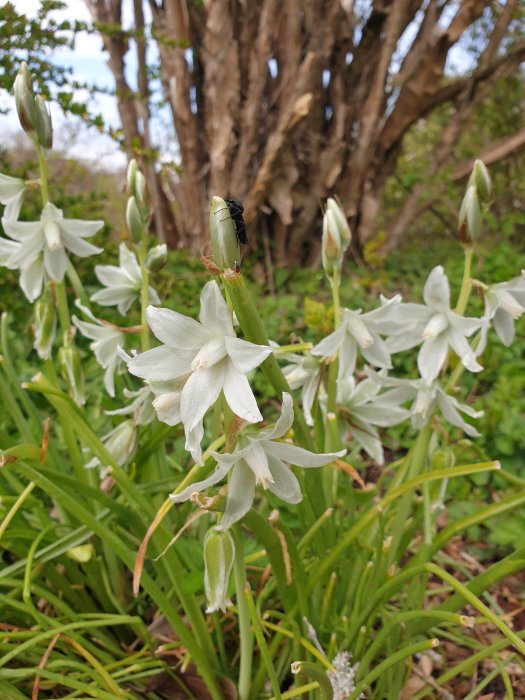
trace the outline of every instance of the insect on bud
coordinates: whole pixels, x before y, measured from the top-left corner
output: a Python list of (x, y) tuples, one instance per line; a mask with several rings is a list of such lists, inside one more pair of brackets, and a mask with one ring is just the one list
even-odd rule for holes
[(23, 61), (14, 82), (14, 91), (16, 107), (20, 123), (25, 132), (33, 136), (36, 130), (37, 116), (37, 109), (32, 89), (32, 77), (29, 71), (27, 64)]
[(326, 209), (323, 219), (322, 248), (322, 260), (324, 269), (327, 275), (331, 275), (334, 271), (341, 268), (344, 252), (338, 227), (336, 218), (332, 210)]
[(69, 345), (61, 347), (58, 353), (58, 360), (61, 371), (67, 386), (68, 392), (77, 405), (81, 406), (85, 404), (84, 379), (80, 354), (77, 347), (73, 345)]
[(35, 117), (36, 119), (35, 123), (38, 140), (41, 146), (47, 149), (52, 148), (53, 137), (52, 122), (49, 110), (45, 100), (41, 95), (37, 95), (35, 103), (36, 109)]
[(134, 196), (132, 196), (128, 199), (126, 211), (126, 220), (127, 226), (135, 242), (140, 242), (144, 229), (144, 225), (140, 211)]
[(204, 556), (205, 570), (204, 583), (208, 606), (205, 612), (210, 613), (218, 610), (225, 612), (227, 607), (233, 605), (228, 595), (229, 583), (235, 557), (235, 545), (231, 534), (226, 530), (222, 530), (212, 527), (207, 533), (204, 540)]
[(215, 264), (222, 270), (229, 269), (233, 270), (239, 264), (241, 259), (240, 246), (235, 224), (226, 201), (218, 196), (214, 196), (211, 201), (209, 218), (210, 234), (213, 254)]
[(57, 321), (54, 305), (48, 301), (37, 301), (34, 310), (34, 324), (35, 336), (34, 347), (41, 359), (48, 359), (51, 354), (51, 349), (55, 338)]
[(160, 270), (166, 264), (167, 260), (167, 244), (159, 244), (148, 251), (146, 256), (145, 263), (146, 268), (152, 272), (156, 272)]
[(490, 176), (484, 163), (479, 159), (477, 159), (474, 164), (472, 172), (467, 186), (475, 186), (479, 199), (482, 203), (486, 203), (490, 202), (492, 191), (492, 184)]

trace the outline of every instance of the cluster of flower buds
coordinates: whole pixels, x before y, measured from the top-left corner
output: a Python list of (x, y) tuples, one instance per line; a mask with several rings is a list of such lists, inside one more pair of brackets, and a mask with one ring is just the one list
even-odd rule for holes
[(332, 275), (335, 270), (340, 270), (343, 260), (345, 252), (351, 241), (351, 231), (345, 216), (337, 202), (332, 198), (328, 198), (323, 220), (322, 247), (322, 259), (324, 270), (328, 275)]
[(34, 95), (33, 90), (33, 78), (25, 61), (21, 66), (14, 83), (14, 90), (16, 106), (20, 122), (22, 127), (33, 141), (48, 149), (52, 147), (53, 135), (51, 117), (45, 99), (40, 95)]
[(148, 209), (146, 201), (146, 186), (145, 177), (139, 169), (136, 160), (134, 159), (130, 161), (127, 172), (127, 185), (130, 195), (128, 199), (126, 211), (126, 220), (127, 226), (135, 242), (140, 242), (147, 231), (148, 217)]
[(482, 161), (478, 159), (474, 164), (473, 170), (467, 184), (466, 192), (459, 212), (458, 221), (458, 233), (461, 244), (465, 247), (471, 247), (475, 238), (481, 234), (481, 210), (483, 205), (487, 205), (490, 201), (492, 192), (492, 183), (486, 167)]

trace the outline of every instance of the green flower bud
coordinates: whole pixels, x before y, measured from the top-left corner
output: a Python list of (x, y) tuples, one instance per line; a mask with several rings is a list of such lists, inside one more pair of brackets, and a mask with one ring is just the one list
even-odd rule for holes
[(141, 240), (144, 229), (144, 224), (135, 197), (132, 196), (128, 199), (126, 211), (126, 217), (127, 227), (136, 243), (141, 241)]
[(80, 354), (75, 344), (61, 347), (58, 353), (58, 360), (61, 371), (67, 386), (68, 392), (78, 406), (82, 406), (85, 402), (84, 379)]
[(237, 236), (235, 224), (231, 216), (226, 202), (218, 196), (214, 196), (211, 201), (209, 219), (210, 233), (214, 262), (221, 270), (230, 269), (234, 270), (236, 265), (240, 264), (241, 257), (239, 241)]
[(346, 250), (350, 243), (352, 236), (350, 227), (343, 212), (334, 198), (328, 198), (327, 203), (327, 210), (332, 212), (335, 219), (343, 249)]
[(225, 612), (227, 606), (233, 605), (228, 596), (229, 583), (235, 557), (235, 547), (233, 538), (227, 530), (221, 530), (213, 526), (206, 534), (204, 542), (204, 552), (205, 572), (204, 583), (208, 606), (205, 612), (210, 613), (220, 610)]
[(41, 95), (37, 95), (35, 103), (36, 107), (36, 121), (35, 123), (38, 140), (41, 146), (47, 149), (52, 147), (53, 138), (52, 123), (51, 116), (45, 100)]
[(138, 206), (143, 207), (145, 206), (145, 178), (141, 171), (138, 169), (138, 165), (135, 159), (132, 159), (128, 165), (127, 176), (127, 182), (128, 190), (131, 196), (135, 197)]
[(156, 272), (160, 270), (166, 264), (167, 260), (167, 244), (161, 244), (156, 246), (149, 250), (146, 256), (145, 263), (146, 268), (152, 272)]
[(51, 355), (51, 349), (55, 338), (57, 322), (56, 314), (54, 305), (48, 301), (36, 301), (34, 309), (34, 324), (35, 336), (34, 347), (41, 359), (48, 359)]
[(492, 184), (490, 176), (484, 163), (479, 159), (477, 159), (474, 164), (472, 172), (467, 186), (475, 186), (479, 199), (482, 203), (486, 203), (490, 202), (492, 191)]
[(32, 88), (32, 77), (29, 71), (27, 64), (23, 61), (14, 82), (14, 92), (17, 111), (20, 123), (23, 129), (29, 134), (33, 135), (36, 130), (37, 116), (37, 109)]
[(460, 210), (458, 218), (458, 231), (460, 242), (466, 246), (471, 246), (475, 238), (479, 237), (481, 233), (481, 210), (480, 203), (476, 187), (471, 184), (467, 189)]
[(340, 269), (342, 264), (344, 251), (336, 218), (332, 210), (326, 209), (323, 219), (322, 248), (322, 261), (324, 269), (327, 275), (331, 275), (336, 270)]
[(456, 458), (453, 451), (451, 449), (443, 448), (439, 448), (433, 452), (431, 459), (431, 463), (432, 469), (440, 469), (451, 468), (455, 466), (456, 462)]

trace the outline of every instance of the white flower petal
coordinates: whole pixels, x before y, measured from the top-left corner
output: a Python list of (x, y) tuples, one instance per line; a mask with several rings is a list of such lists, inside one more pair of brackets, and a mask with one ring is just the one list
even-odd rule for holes
[(236, 415), (251, 423), (262, 421), (262, 416), (259, 410), (252, 390), (246, 376), (237, 370), (231, 361), (225, 362), (224, 386), (224, 395), (229, 406)]
[(477, 363), (475, 354), (465, 337), (450, 327), (448, 334), (448, 342), (463, 364), (469, 371), (478, 372), (482, 370), (482, 366)]
[(223, 479), (228, 472), (230, 468), (229, 466), (224, 466), (218, 465), (212, 475), (207, 478), (189, 485), (179, 493), (170, 494), (170, 498), (174, 504), (183, 502), (189, 499), (192, 494), (197, 492), (198, 493), (216, 484)]
[(269, 457), (269, 467), (274, 481), (268, 484), (268, 489), (279, 498), (284, 501), (291, 504), (296, 504), (302, 501), (302, 495), (299, 483), (289, 466), (282, 462), (281, 460)]
[(113, 287), (101, 289), (93, 294), (90, 299), (100, 305), (105, 306), (110, 306), (122, 303), (131, 303), (136, 296), (136, 292), (128, 288), (130, 287), (114, 286)]
[(344, 338), (341, 345), (339, 353), (339, 361), (338, 378), (341, 379), (352, 376), (355, 370), (357, 359), (357, 344), (354, 338), (349, 334), (345, 334)]
[(228, 489), (227, 505), (218, 528), (224, 530), (228, 528), (243, 517), (250, 509), (252, 505), (255, 493), (255, 479), (251, 470), (242, 461), (233, 467), (230, 479)]
[(261, 441), (253, 440), (250, 445), (249, 449), (243, 451), (243, 459), (253, 472), (257, 484), (261, 484), (265, 489), (274, 480), (268, 465), (268, 458), (265, 451), (262, 446)]
[(40, 296), (42, 289), (44, 274), (44, 264), (42, 255), (39, 255), (21, 268), (20, 285), (24, 293), (29, 301), (33, 302)]
[(200, 300), (200, 312), (199, 317), (202, 324), (209, 332), (218, 335), (233, 337), (234, 332), (229, 310), (216, 282), (212, 280), (206, 284), (202, 290)]
[(381, 466), (384, 462), (384, 458), (382, 445), (378, 435), (377, 430), (368, 424), (362, 422), (353, 417), (351, 427), (351, 432), (354, 439), (369, 456)]
[(268, 441), (265, 445), (265, 449), (268, 454), (287, 463), (307, 468), (323, 466), (346, 454), (346, 450), (342, 450), (334, 453), (324, 453), (316, 454), (302, 448), (282, 442), (278, 442)]
[(44, 249), (44, 264), (46, 272), (50, 278), (56, 282), (62, 282), (67, 268), (68, 259), (65, 251), (63, 247), (60, 247), (52, 251), (47, 248)]
[(11, 258), (17, 253), (21, 245), (20, 243), (4, 238), (0, 238), (0, 265), (6, 267), (10, 269), (18, 269), (18, 264), (11, 262)]
[(515, 331), (514, 321), (511, 315), (499, 308), (495, 313), (493, 319), (493, 325), (496, 332), (501, 341), (505, 346), (509, 347), (514, 339)]
[(433, 340), (425, 340), (420, 349), (417, 359), (417, 364), (422, 378), (429, 384), (433, 382), (439, 374), (447, 358), (448, 346), (447, 337), (446, 333), (442, 333)]
[(152, 404), (160, 421), (172, 426), (178, 425), (181, 421), (180, 409), (181, 397), (181, 391), (163, 393), (153, 400)]
[(392, 367), (389, 350), (385, 342), (376, 333), (372, 333), (373, 342), (370, 346), (361, 348), (361, 352), (363, 356), (371, 365), (382, 368), (389, 369)]
[(225, 374), (225, 367), (223, 362), (210, 367), (197, 370), (192, 373), (182, 391), (181, 400), (181, 417), (187, 435), (204, 416), (207, 411), (216, 401), (223, 387)]
[(4, 216), (1, 221), (5, 233), (11, 238), (21, 242), (28, 238), (36, 237), (41, 243), (40, 248), (43, 247), (44, 238), (42, 222), (41, 221), (31, 222), (22, 222), (9, 220)]
[(66, 232), (62, 232), (62, 242), (66, 248), (79, 257), (88, 257), (103, 252), (103, 249), (75, 236), (71, 235)]
[(127, 274), (117, 266), (109, 265), (95, 265), (95, 273), (100, 283), (107, 287), (122, 286), (130, 287), (130, 280)]
[(289, 393), (283, 391), (282, 400), (282, 405), (281, 414), (273, 427), (259, 432), (258, 440), (271, 440), (283, 437), (290, 429), (293, 423), (294, 416), (293, 399)]
[(237, 338), (226, 336), (224, 340), (226, 351), (234, 365), (241, 373), (246, 373), (258, 367), (272, 352), (272, 348), (267, 346), (259, 345)]
[(83, 238), (92, 236), (104, 226), (104, 222), (99, 220), (90, 221), (60, 218), (59, 225), (63, 232), (76, 238), (80, 237)]
[(130, 373), (145, 379), (162, 381), (174, 379), (190, 372), (191, 366), (191, 357), (183, 353), (166, 346), (161, 346), (142, 353), (132, 358), (128, 364), (128, 368)]
[(450, 310), (450, 287), (442, 266), (436, 266), (431, 272), (425, 284), (423, 295), (426, 304), (434, 308), (438, 311), (444, 312)]
[(146, 312), (147, 321), (153, 333), (160, 341), (173, 348), (190, 349), (198, 350), (213, 337), (200, 323), (193, 319), (166, 308), (157, 308), (153, 306), (148, 306)]
[(315, 356), (331, 357), (337, 353), (341, 345), (346, 334), (346, 329), (342, 325), (341, 327), (323, 339), (311, 350), (311, 354)]
[(119, 246), (119, 267), (124, 271), (131, 281), (136, 282), (140, 285), (141, 281), (141, 270), (135, 254), (131, 252), (123, 241)]
[(443, 415), (449, 423), (462, 429), (465, 433), (471, 437), (479, 437), (480, 433), (471, 425), (465, 422), (457, 409), (462, 409), (461, 405), (452, 397), (447, 395), (442, 392), (438, 392), (437, 401)]
[(355, 415), (366, 423), (382, 427), (389, 427), (402, 422), (410, 417), (410, 411), (391, 404), (381, 404), (377, 402), (369, 405), (360, 406), (355, 409)]

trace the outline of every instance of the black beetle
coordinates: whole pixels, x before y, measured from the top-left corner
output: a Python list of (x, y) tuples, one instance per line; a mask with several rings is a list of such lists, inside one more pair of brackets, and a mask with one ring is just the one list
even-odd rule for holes
[(241, 201), (230, 199), (225, 199), (230, 215), (235, 225), (236, 235), (240, 244), (246, 245), (248, 241), (245, 222), (243, 216), (244, 207)]

